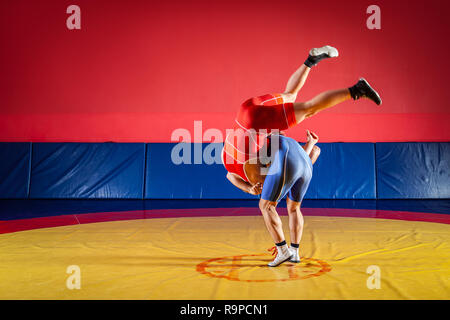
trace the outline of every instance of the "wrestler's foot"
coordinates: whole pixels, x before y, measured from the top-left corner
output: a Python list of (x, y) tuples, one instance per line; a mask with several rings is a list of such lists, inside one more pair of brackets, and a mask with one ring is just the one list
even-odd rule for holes
[(305, 60), (305, 65), (311, 68), (313, 66), (317, 65), (318, 62), (324, 59), (329, 58), (337, 57), (338, 55), (338, 50), (335, 48), (327, 45), (319, 48), (314, 48), (310, 50), (309, 55), (306, 61)]
[(278, 250), (277, 254), (274, 260), (267, 265), (270, 267), (275, 267), (289, 260), (292, 256), (292, 254), (286, 244), (285, 248), (279, 249)]
[(300, 260), (298, 248), (289, 247), (291, 248), (289, 248), (290, 250), (292, 255), (289, 261), (289, 262), (294, 263), (300, 263)]
[(357, 100), (362, 97), (370, 99), (378, 105), (382, 105), (382, 101), (379, 95), (369, 84), (364, 78), (360, 78), (360, 80), (353, 86), (349, 88), (350, 93), (352, 98), (355, 100)]

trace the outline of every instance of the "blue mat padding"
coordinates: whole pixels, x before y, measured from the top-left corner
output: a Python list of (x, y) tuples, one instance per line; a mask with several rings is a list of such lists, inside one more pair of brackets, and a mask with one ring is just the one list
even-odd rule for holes
[(415, 199), (450, 198), (450, 143), (376, 143), (376, 150), (377, 176), (377, 190), (379, 199)]
[(321, 153), (317, 161), (313, 167), (313, 176), (307, 193), (304, 199), (376, 199), (375, 164), (374, 143), (323, 143), (318, 145), (321, 149)]
[(29, 190), (31, 151), (31, 143), (0, 143), (0, 198), (27, 198)]
[(54, 199), (63, 198), (99, 198), (142, 199), (143, 194), (145, 155), (145, 144), (141, 143), (35, 143), (33, 147), (31, 181), (30, 198), (50, 198)]
[[(0, 143), (0, 198), (5, 199), (195, 199), (203, 200), (210, 199), (259, 199), (234, 187), (226, 178), (226, 171), (221, 162), (221, 143), (205, 144), (145, 143)], [(449, 199), (450, 195), (450, 143), (326, 143), (318, 144), (323, 151), (314, 167), (313, 177), (305, 199)]]
[[(175, 143), (153, 143), (147, 145), (146, 185), (145, 196), (146, 199), (237, 199), (251, 199), (255, 197), (243, 192), (232, 185), (226, 178), (227, 172), (221, 162), (221, 153), (222, 143), (216, 143), (209, 145), (200, 143), (190, 144), (182, 143), (177, 148)], [(206, 156), (211, 155), (211, 160)]]
[[(226, 171), (222, 164), (205, 164), (205, 145), (199, 144), (185, 145), (190, 155), (184, 159), (184, 164), (177, 164), (172, 157), (177, 156), (180, 152), (173, 152), (176, 144), (170, 143), (148, 144), (147, 159), (146, 188), (145, 197), (149, 199), (169, 199), (173, 198), (198, 199), (247, 199), (255, 197), (241, 191), (232, 185), (225, 177)], [(370, 143), (327, 143), (320, 145), (322, 153), (314, 167), (313, 179), (305, 199), (375, 199), (376, 195), (375, 186), (375, 168), (374, 145)], [(195, 164), (194, 153), (196, 147), (200, 149), (198, 158), (202, 164)], [(215, 144), (218, 152), (222, 144)], [(216, 161), (221, 161), (220, 154)], [(188, 160), (190, 158), (190, 164), (186, 164)]]

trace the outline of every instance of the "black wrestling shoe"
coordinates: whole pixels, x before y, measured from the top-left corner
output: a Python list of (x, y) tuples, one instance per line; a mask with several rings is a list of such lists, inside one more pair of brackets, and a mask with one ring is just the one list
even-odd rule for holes
[(369, 99), (376, 103), (377, 105), (381, 105), (382, 101), (379, 95), (369, 84), (364, 78), (360, 78), (360, 79), (354, 86), (349, 88), (349, 89), (351, 96), (354, 100), (358, 100), (359, 98), (364, 97)]

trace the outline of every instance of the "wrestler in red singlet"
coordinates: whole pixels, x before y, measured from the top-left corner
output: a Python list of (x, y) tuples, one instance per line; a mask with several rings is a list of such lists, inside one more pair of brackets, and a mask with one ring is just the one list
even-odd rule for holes
[[(249, 99), (241, 105), (236, 120), (235, 132), (227, 133), (222, 154), (222, 160), (228, 172), (226, 177), (234, 186), (247, 193), (260, 196), (259, 205), (267, 229), (277, 249), (277, 256), (268, 266), (275, 267), (286, 261), (300, 263), (299, 245), (303, 229), (303, 220), (300, 207), (312, 176), (312, 167), (321, 150), (315, 146), (318, 140), (318, 136), (308, 131), (308, 142), (302, 147), (293, 139), (276, 135), (274, 131), (285, 130), (324, 110), (351, 99), (366, 98), (381, 106), (382, 99), (363, 77), (351, 87), (325, 91), (307, 102), (295, 102), (298, 93), (303, 86), (312, 67), (324, 59), (338, 57), (337, 49), (328, 45), (311, 49), (305, 62), (290, 76), (283, 94), (269, 94)], [(281, 220), (277, 213), (276, 208), (279, 202), (285, 195), (288, 214), (291, 239), (291, 247), (286, 243)]]
[(268, 94), (251, 98), (245, 101), (241, 106), (236, 117), (235, 122), (234, 132), (226, 136), (222, 153), (222, 157), (225, 168), (228, 172), (236, 174), (248, 182), (248, 178), (245, 173), (244, 168), (244, 163), (257, 155), (257, 153), (267, 142), (267, 138), (273, 130), (284, 130), (296, 125), (296, 120), (293, 105), (293, 103), (285, 103), (280, 94)]

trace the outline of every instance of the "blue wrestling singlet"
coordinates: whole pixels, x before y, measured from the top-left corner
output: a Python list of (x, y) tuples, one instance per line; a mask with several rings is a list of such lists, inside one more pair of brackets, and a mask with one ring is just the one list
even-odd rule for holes
[[(262, 199), (270, 201), (277, 202), (284, 198), (287, 194), (290, 199), (297, 202), (301, 202), (307, 190), (312, 177), (313, 167), (310, 157), (308, 155), (298, 142), (291, 138), (277, 134), (279, 138), (279, 148), (275, 150), (273, 158), (263, 185), (261, 196)], [(275, 137), (271, 138), (272, 143), (276, 143)]]

